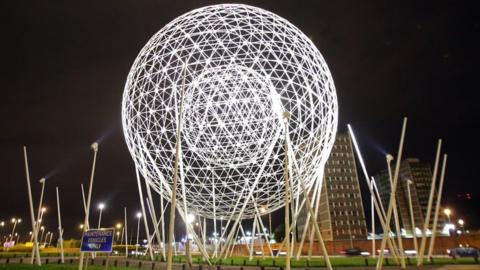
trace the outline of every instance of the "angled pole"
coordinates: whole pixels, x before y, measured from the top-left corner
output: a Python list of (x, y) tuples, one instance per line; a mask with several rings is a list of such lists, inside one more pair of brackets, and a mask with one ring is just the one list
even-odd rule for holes
[[(391, 196), (394, 196), (393, 205), (393, 214), (397, 240), (399, 249), (399, 253), (400, 257), (401, 265), (402, 268), (406, 268), (404, 254), (403, 242), (402, 239), (400, 227), (400, 222), (397, 209), (396, 196), (396, 192), (395, 194), (391, 194)], [(394, 186), (393, 185), (391, 166), (391, 161), (393, 160), (393, 156), (389, 154), (388, 153), (386, 157), (388, 173), (390, 182), (390, 186)]]
[[(384, 235), (381, 244), (380, 253), (376, 269), (378, 270), (382, 269), (383, 266), (384, 252), (387, 240), (390, 236), (390, 230), (388, 224), (390, 224), (394, 205), (395, 205), (395, 197), (398, 180), (399, 173), (401, 161), (405, 135), (407, 123), (407, 119), (405, 116), (403, 123), (401, 135), (397, 157), (394, 177), (393, 182), (391, 188), (391, 192), (389, 205), (385, 222), (387, 230), (384, 231)], [(403, 258), (403, 254), (400, 254), (401, 264), (401, 268), (404, 269), (406, 268), (404, 259)]]
[[(373, 258), (375, 258), (376, 246), (375, 248), (376, 243), (375, 225), (375, 220), (374, 211), (375, 213), (374, 204), (374, 194), (372, 193), (370, 194), (371, 204), (371, 223), (372, 241), (372, 249), (371, 254)], [(372, 178), (370, 182), (370, 188), (372, 188), (373, 187), (374, 179)]]
[[(38, 232), (40, 227), (41, 221), (43, 214), (42, 208), (44, 192), (46, 179), (45, 178), (41, 178), (39, 181), (42, 185), (41, 191), (39, 204), (38, 208), (36, 225), (34, 229), (34, 234), (37, 234), (37, 240), (38, 238)], [(33, 261), (33, 257), (35, 254), (33, 249), (31, 254), (32, 258), (31, 260)], [(38, 246), (38, 243), (37, 244)]]
[[(147, 238), (148, 244), (149, 242), (149, 247), (151, 246), (151, 239), (152, 237), (150, 235), (147, 217), (144, 204), (143, 198), (143, 194), (142, 190), (140, 177), (139, 175), (138, 168), (136, 168), (136, 174), (138, 189), (141, 207), (145, 230)], [(151, 261), (153, 261), (153, 252), (151, 248), (149, 248), (148, 248)], [(138, 234), (137, 236), (137, 242), (138, 240)]]
[(180, 102), (180, 107), (178, 113), (177, 127), (176, 134), (176, 145), (174, 166), (174, 170), (173, 174), (171, 200), (170, 212), (169, 229), (169, 234), (167, 256), (167, 270), (173, 270), (173, 253), (172, 246), (174, 242), (174, 231), (175, 219), (177, 188), (177, 183), (179, 164), (180, 153), (183, 116), (184, 95), (185, 89), (185, 83), (187, 66), (185, 63), (184, 72)]
[(63, 230), (61, 222), (61, 214), (60, 207), (59, 190), (57, 185), (56, 190), (57, 204), (58, 222), (59, 237), (58, 241), (60, 242), (61, 258), (61, 262), (64, 263), (64, 257), (63, 238)]
[(430, 221), (431, 211), (436, 184), (436, 180), (440, 155), (442, 143), (441, 139), (438, 140), (434, 169), (434, 171), (432, 177), (431, 187), (427, 207), (427, 212), (425, 218), (424, 224), (423, 224), (421, 244), (420, 245), (419, 258), (417, 262), (417, 266), (419, 266), (423, 265), (423, 261), (426, 245), (426, 233), (428, 229)]
[(290, 197), (289, 176), (289, 172), (288, 167), (289, 169), (288, 158), (289, 154), (287, 137), (288, 135), (288, 121), (290, 117), (290, 112), (284, 112), (284, 118), (285, 130), (284, 128), (285, 136), (284, 140), (285, 158), (284, 171), (285, 171), (284, 175), (285, 183), (285, 237), (286, 244), (285, 244), (287, 252), (286, 251), (285, 265), (285, 269), (290, 270), (291, 268), (290, 261), (291, 257), (290, 240), (290, 211), (289, 213), (290, 208), (289, 203), (290, 205)]
[[(91, 198), (93, 187), (94, 176), (96, 161), (98, 149), (98, 143), (94, 142), (91, 146), (91, 148), (94, 152), (93, 162), (92, 167), (88, 193), (85, 212), (85, 217), (83, 227), (83, 232), (84, 232), (88, 229), (89, 223), (88, 224), (89, 217), (89, 213), (91, 201)], [(83, 267), (84, 253), (80, 251), (79, 264), (78, 270), (82, 270)]]
[[(364, 175), (365, 181), (367, 181), (367, 185), (371, 194), (373, 194), (374, 204), (375, 209), (381, 225), (384, 232), (389, 230), (389, 224), (385, 223), (385, 212), (382, 204), (379, 200), (380, 196), (378, 196), (378, 191), (376, 188), (375, 181), (373, 181), (371, 186), (370, 183), (368, 173), (362, 156), (357, 142), (354, 134), (353, 130), (350, 125), (347, 125), (352, 141), (354, 147)], [(397, 247), (396, 246), (395, 242), (388, 238), (388, 242), (389, 246)], [(390, 248), (393, 252), (395, 260), (398, 261), (396, 252), (396, 248)]]
[(431, 258), (433, 254), (437, 225), (439, 212), (441, 199), (442, 197), (443, 186), (445, 173), (447, 160), (447, 154), (444, 154), (443, 158), (443, 162), (441, 172), (440, 181), (438, 189), (437, 198), (434, 214), (434, 220), (432, 230), (432, 234), (430, 239), (430, 243), (428, 253), (428, 257)]
[[(36, 226), (36, 222), (34, 214), (33, 206), (33, 202), (31, 188), (29, 170), (27, 154), (26, 146), (23, 147), (25, 166), (26, 178), (27, 182), (27, 186), (29, 201), (31, 219), (32, 227), (32, 232), (34, 240), (34, 248), (33, 248), (36, 255), (36, 261), (38, 266), (41, 266), (41, 262), (40, 257), (38, 243), (38, 236), (35, 232)], [(32, 256), (31, 260), (31, 264), (35, 263), (34, 262), (34, 258)]]
[(128, 236), (127, 219), (127, 207), (124, 207), (124, 226), (125, 242), (125, 257), (128, 258)]
[(416, 253), (416, 255), (417, 261), (419, 256), (418, 251), (418, 246), (416, 234), (416, 227), (414, 218), (414, 214), (412, 202), (411, 195), (410, 185), (414, 183), (409, 179), (407, 179), (407, 186), (408, 200), (410, 216), (410, 220), (412, 229), (412, 231), (414, 246)]

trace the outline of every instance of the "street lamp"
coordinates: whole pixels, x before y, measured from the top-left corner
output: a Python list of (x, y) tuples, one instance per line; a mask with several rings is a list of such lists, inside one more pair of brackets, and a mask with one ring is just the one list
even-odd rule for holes
[(138, 219), (137, 226), (136, 244), (135, 251), (135, 256), (138, 256), (139, 237), (139, 230), (140, 222), (142, 215), (142, 213), (141, 212), (137, 212), (136, 217)]
[(105, 206), (105, 204), (103, 203), (99, 203), (98, 208), (100, 210), (99, 217), (98, 228), (100, 228), (101, 224), (102, 213)]
[(22, 220), (21, 219), (13, 218), (12, 217), (11, 222), (14, 224), (13, 227), (10, 239), (9, 241), (12, 241), (13, 237), (15, 234), (16, 225), (20, 223), (21, 223)]
[(42, 226), (40, 228), (42, 232), (40, 239), (40, 243), (43, 243), (43, 238), (45, 230), (45, 228), (46, 227)]
[(115, 227), (116, 227), (117, 233), (116, 231), (117, 238), (117, 242), (120, 238), (120, 230), (122, 229), (122, 225), (121, 223), (117, 223)]
[(447, 208), (445, 208), (443, 212), (444, 212), (444, 213), (447, 217), (448, 223), (451, 223), (450, 216), (452, 212), (451, 209)]

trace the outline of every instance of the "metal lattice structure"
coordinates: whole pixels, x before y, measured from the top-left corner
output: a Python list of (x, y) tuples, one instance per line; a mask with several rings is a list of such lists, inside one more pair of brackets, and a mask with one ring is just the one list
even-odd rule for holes
[(292, 154), (297, 160), (297, 169), (291, 172), (292, 195), (297, 198), (301, 191), (298, 180), (301, 176), (308, 188), (321, 182), (321, 173), (334, 141), (337, 124), (337, 100), (332, 76), (321, 54), (315, 46), (300, 30), (284, 19), (270, 12), (246, 5), (224, 4), (196, 9), (173, 20), (152, 37), (138, 55), (129, 73), (123, 97), (122, 116), (124, 132), (128, 147), (137, 167), (150, 186), (167, 198), (171, 196), (173, 167), (180, 100), (184, 99), (181, 146), (180, 179), (177, 185), (179, 205), (185, 205), (190, 213), (213, 219), (238, 217), (251, 219), (261, 206), (263, 214), (277, 210), (284, 205), (284, 152), (283, 144), (285, 125), (282, 116), (284, 111), (289, 111), (288, 132)]

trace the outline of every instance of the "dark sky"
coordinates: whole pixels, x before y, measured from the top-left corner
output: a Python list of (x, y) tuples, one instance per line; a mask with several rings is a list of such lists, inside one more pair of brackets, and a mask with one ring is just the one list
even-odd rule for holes
[[(98, 140), (100, 145), (93, 197), (93, 204), (105, 200), (104, 224), (111, 224), (122, 219), (124, 206), (128, 206), (130, 218), (139, 208), (133, 164), (123, 138), (120, 115), (122, 94), (127, 74), (137, 54), (150, 37), (172, 19), (192, 9), (213, 3), (202, 1), (1, 1), (1, 37), (0, 108), (0, 168), (1, 172), (0, 221), (21, 215), (26, 221), (19, 228), (22, 233), (30, 230), (22, 145), (27, 145), (36, 204), (39, 196), (38, 179), (47, 175), (46, 205), (51, 209), (45, 219), (48, 230), (56, 230), (55, 185), (60, 187), (66, 237), (78, 237), (77, 227), (82, 219), (80, 184), (88, 181), (92, 155), (89, 145)], [(370, 175), (384, 168), (384, 152), (396, 154), (402, 117), (409, 117), (405, 154), (433, 163), (436, 140), (441, 137), (449, 157), (444, 196), (445, 203), (453, 209), (454, 218), (464, 218), (468, 228), (480, 228), (480, 204), (478, 166), (480, 146), (476, 141), (479, 122), (478, 95), (480, 32), (479, 9), (469, 1), (314, 1), (239, 1), (267, 9), (287, 19), (311, 37), (327, 61), (335, 80), (340, 110), (340, 130), (344, 130), (347, 123), (352, 124), (363, 149)], [(95, 210), (92, 222), (98, 222)]]

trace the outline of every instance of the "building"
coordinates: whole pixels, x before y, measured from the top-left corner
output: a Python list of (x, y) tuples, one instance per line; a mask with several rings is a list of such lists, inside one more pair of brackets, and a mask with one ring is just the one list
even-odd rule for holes
[[(364, 210), (362, 200), (352, 143), (349, 135), (345, 134), (337, 133), (336, 139), (329, 158), (325, 166), (323, 184), (320, 199), (319, 210), (317, 220), (324, 240), (344, 240), (367, 239), (367, 233)], [(299, 219), (298, 228), (300, 236), (303, 231), (304, 222), (307, 211), (304, 210)]]
[[(431, 187), (432, 173), (429, 163), (422, 162), (417, 158), (407, 158), (401, 162), (400, 170), (396, 194), (397, 205), (402, 228), (403, 228), (411, 234), (412, 230), (408, 198), (408, 189), (407, 185), (410, 185), (410, 190), (415, 227), (422, 230), (425, 220), (424, 218), (426, 214), (429, 196)], [(391, 191), (390, 180), (388, 176), (388, 172), (385, 170), (377, 174), (375, 179), (384, 208), (387, 209)], [(432, 210), (429, 227), (431, 228), (433, 222), (434, 208), (437, 196), (436, 192), (433, 201)], [(442, 226), (442, 222), (438, 222), (438, 226)], [(394, 169), (392, 164), (392, 175)]]

